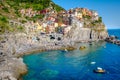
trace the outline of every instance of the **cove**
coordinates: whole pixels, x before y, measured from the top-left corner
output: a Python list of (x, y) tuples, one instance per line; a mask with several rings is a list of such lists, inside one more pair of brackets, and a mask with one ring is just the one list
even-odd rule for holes
[[(89, 43), (79, 44), (78, 46), (84, 45), (88, 47), (84, 50), (81, 50), (77, 49), (73, 51), (65, 51), (61, 50), (49, 51), (37, 53), (32, 54), (24, 56), (23, 59), (24, 59), (24, 63), (27, 65), (28, 69), (28, 73), (22, 77), (23, 79), (24, 80), (103, 80), (119, 80), (120, 78), (120, 63), (119, 65), (120, 59), (120, 47), (116, 45), (104, 42), (99, 42), (95, 43), (92, 43), (92, 45), (89, 45)], [(97, 67), (101, 67), (103, 68), (108, 72), (105, 74), (97, 74), (92, 71)], [(95, 64), (91, 64), (91, 62), (96, 62)]]

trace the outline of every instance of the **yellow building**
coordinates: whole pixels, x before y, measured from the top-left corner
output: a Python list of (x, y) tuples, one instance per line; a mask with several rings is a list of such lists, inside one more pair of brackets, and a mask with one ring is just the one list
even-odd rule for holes
[(41, 31), (43, 28), (37, 21), (36, 24), (35, 24), (37, 28), (36, 27), (37, 31)]
[(54, 26), (57, 27), (58, 27), (58, 23), (54, 23)]
[(82, 13), (78, 13), (78, 16), (77, 17), (81, 19), (82, 19), (83, 16)]

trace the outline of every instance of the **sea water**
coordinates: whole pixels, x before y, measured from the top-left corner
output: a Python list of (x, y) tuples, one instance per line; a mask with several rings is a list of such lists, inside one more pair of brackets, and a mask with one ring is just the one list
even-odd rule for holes
[[(27, 74), (23, 76), (23, 80), (120, 80), (120, 46), (113, 44), (104, 42), (93, 42), (92, 44), (86, 43), (82, 44), (78, 44), (78, 46), (86, 46), (86, 49), (82, 50), (79, 50), (79, 48), (73, 51), (67, 51), (59, 50), (42, 52), (33, 54), (27, 55), (23, 57), (24, 61), (26, 64), (28, 68), (28, 72)], [(100, 67), (106, 70), (106, 72), (105, 74), (101, 74), (95, 73), (92, 71), (98, 67)], [(120, 30), (109, 30), (109, 34), (111, 35), (115, 35), (119, 37), (120, 37)]]

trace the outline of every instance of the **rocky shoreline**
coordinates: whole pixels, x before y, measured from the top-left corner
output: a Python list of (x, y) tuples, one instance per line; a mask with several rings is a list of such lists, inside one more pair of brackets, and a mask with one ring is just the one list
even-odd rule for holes
[[(88, 29), (77, 29), (78, 33), (74, 33), (69, 36), (70, 35), (61, 35), (60, 38), (62, 39), (58, 40), (59, 39), (55, 37), (55, 39), (51, 39), (51, 35), (55, 35), (55, 36), (59, 37), (60, 34), (50, 34), (50, 35), (46, 34), (45, 35), (31, 34), (28, 35), (24, 33), (8, 34), (6, 34), (2, 36), (0, 36), (2, 40), (1, 39), (0, 48), (1, 53), (0, 62), (0, 67), (1, 65), (0, 74), (0, 79), (4, 80), (18, 80), (21, 75), (26, 73), (27, 71), (27, 67), (24, 63), (22, 57), (22, 56), (38, 52), (46, 51), (51, 50), (65, 50), (65, 49), (69, 50), (67, 51), (76, 49), (75, 45), (77, 41), (78, 42), (89, 42), (103, 40), (107, 37), (107, 31), (104, 36), (103, 34), (101, 35), (105, 38), (96, 38), (99, 36), (95, 35), (94, 34), (94, 39), (90, 39), (90, 30)], [(84, 33), (82, 37), (80, 34), (81, 34), (80, 32)], [(37, 37), (37, 39), (34, 39), (34, 37)], [(78, 36), (75, 36), (76, 35)]]
[[(60, 10), (62, 11), (56, 11), (55, 6), (52, 6), (53, 2), (51, 1), (47, 4), (49, 4), (45, 9), (38, 11), (38, 9), (34, 11), (33, 7), (31, 7), (27, 9), (24, 8), (20, 2), (21, 6), (19, 4), (19, 8), (17, 4), (18, 9), (12, 8), (14, 7), (7, 3), (11, 3), (13, 1), (2, 1), (2, 5), (1, 7), (2, 11), (1, 13), (2, 17), (1, 18), (1, 22), (2, 24), (4, 19), (5, 20), (3, 26), (0, 30), (4, 32), (0, 35), (0, 68), (1, 66), (0, 73), (0, 80), (18, 80), (20, 76), (21, 75), (27, 72), (27, 67), (24, 63), (22, 57), (22, 56), (38, 52), (50, 50), (73, 50), (77, 48), (75, 46), (76, 42), (91, 42), (95, 41), (104, 40), (108, 37), (108, 33), (103, 22), (102, 21), (102, 17), (100, 17), (97, 11), (86, 9), (88, 8), (79, 8), (71, 9), (67, 11), (63, 9)], [(3, 9), (4, 7), (13, 13), (9, 15), (14, 17), (4, 16), (3, 14), (6, 14), (5, 10)], [(10, 6), (11, 7), (6, 7), (6, 5)], [(17, 16), (13, 16), (15, 15), (17, 15)], [(4, 25), (7, 24), (9, 24), (8, 25)], [(5, 27), (8, 26), (9, 25), (9, 27)], [(14, 0), (13, 3), (15, 2)], [(30, 4), (33, 5), (35, 4)]]
[(0, 72), (0, 80), (18, 80), (20, 76), (26, 73), (27, 72), (27, 68), (25, 64), (23, 63), (23, 59), (21, 58), (6, 58), (5, 61), (0, 62), (1, 63), (0, 66), (1, 67)]
[(43, 40), (42, 42), (38, 42), (30, 41), (31, 40), (26, 38), (29, 36), (24, 36), (23, 34), (19, 35), (18, 34), (16, 35), (11, 34), (11, 35), (6, 34), (6, 35), (0, 37), (3, 39), (0, 43), (0, 68), (1, 66), (0, 73), (0, 79), (3, 80), (17, 80), (19, 79), (21, 75), (25, 74), (27, 71), (27, 67), (24, 63), (22, 57), (24, 55), (30, 54), (32, 53), (44, 51), (49, 50), (59, 50), (57, 49), (64, 50), (67, 46), (68, 44), (69, 46), (69, 43), (62, 45), (64, 44), (58, 45), (58, 42), (57, 41), (53, 42), (51, 41), (45, 44), (43, 43), (42, 45)]

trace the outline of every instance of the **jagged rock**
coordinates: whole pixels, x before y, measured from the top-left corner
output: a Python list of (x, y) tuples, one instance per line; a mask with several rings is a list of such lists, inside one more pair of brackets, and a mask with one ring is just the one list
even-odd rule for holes
[(16, 80), (18, 79), (14, 78), (12, 73), (8, 71), (1, 71), (0, 74), (0, 80)]
[(1, 66), (0, 64), (1, 69), (0, 67), (0, 79), (5, 80), (17, 80), (20, 76), (21, 75), (26, 73), (27, 71), (26, 65), (23, 63), (23, 59), (21, 58), (6, 58), (6, 60), (4, 63), (3, 62)]
[(27, 71), (26, 65), (23, 63), (23, 59), (21, 58), (16, 59), (18, 58), (12, 58), (10, 62), (8, 64), (10, 70), (14, 70), (12, 71), (13, 73), (15, 78), (20, 78), (18, 77), (22, 74), (25, 74)]
[(97, 40), (101, 40), (102, 38), (102, 40), (106, 38), (108, 35), (107, 31), (105, 30), (104, 30), (100, 32), (95, 31), (90, 29), (91, 28), (82, 28), (78, 26), (73, 26), (70, 31), (67, 35), (67, 37), (73, 41), (79, 41), (77, 42), (82, 41), (86, 42), (92, 40), (93, 41)]

